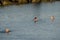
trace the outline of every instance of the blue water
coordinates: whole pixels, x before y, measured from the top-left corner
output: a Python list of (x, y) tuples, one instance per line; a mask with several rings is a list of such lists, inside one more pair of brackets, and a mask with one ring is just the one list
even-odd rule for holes
[[(10, 29), (12, 32), (8, 33), (0, 33), (0, 40), (60, 40), (60, 2), (56, 2), (52, 3), (46, 3), (36, 4), (32, 4), (18, 5), (14, 5), (10, 6), (0, 7), (0, 31), (4, 30), (6, 28)], [(39, 19), (37, 23), (34, 23), (33, 19), (36, 15), (38, 18)], [(50, 16), (55, 16), (55, 19), (53, 23), (51, 23)]]

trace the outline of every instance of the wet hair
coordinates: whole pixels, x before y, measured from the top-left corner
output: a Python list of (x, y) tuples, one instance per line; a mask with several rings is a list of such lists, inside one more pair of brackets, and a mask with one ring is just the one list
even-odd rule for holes
[(36, 19), (37, 19), (37, 17), (33, 18)]

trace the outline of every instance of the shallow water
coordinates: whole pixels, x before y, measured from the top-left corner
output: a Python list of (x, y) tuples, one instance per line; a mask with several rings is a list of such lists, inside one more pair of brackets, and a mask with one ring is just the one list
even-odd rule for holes
[[(3, 7), (1, 8), (0, 6), (0, 31), (5, 30), (3, 29), (8, 28), (13, 32), (7, 33), (0, 33), (0, 40), (60, 40), (60, 2), (56, 2), (54, 3), (48, 3), (34, 4), (30, 4), (15, 6), (17, 5)], [(34, 23), (33, 19), (36, 15), (38, 18), (39, 19), (37, 23)], [(50, 16), (53, 16), (51, 15), (55, 16), (55, 19), (53, 23), (51, 23)]]

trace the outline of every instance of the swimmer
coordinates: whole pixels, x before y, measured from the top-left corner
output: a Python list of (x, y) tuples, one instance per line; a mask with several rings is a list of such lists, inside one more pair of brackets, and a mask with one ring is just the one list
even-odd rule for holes
[(34, 17), (34, 21), (35, 23), (39, 20), (38, 19), (37, 17)]
[(10, 31), (7, 27), (5, 30), (0, 30), (0, 33), (7, 33), (11, 32), (11, 29)]
[(52, 22), (56, 19), (54, 18), (56, 17), (52, 16), (50, 18)]
[(11, 32), (10, 31), (10, 30), (6, 28), (5, 31), (7, 33)]

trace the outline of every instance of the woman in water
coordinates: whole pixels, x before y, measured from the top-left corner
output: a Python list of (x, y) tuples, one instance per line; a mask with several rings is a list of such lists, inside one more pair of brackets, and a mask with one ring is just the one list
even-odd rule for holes
[(55, 19), (55, 18), (56, 17), (52, 16), (50, 18), (53, 23)]
[(37, 17), (34, 17), (34, 21), (35, 23), (39, 20), (38, 19)]
[(5, 30), (1, 30), (0, 33), (7, 33), (11, 32), (7, 27)]
[(7, 33), (11, 32), (10, 31), (10, 30), (6, 28), (5, 31)]

